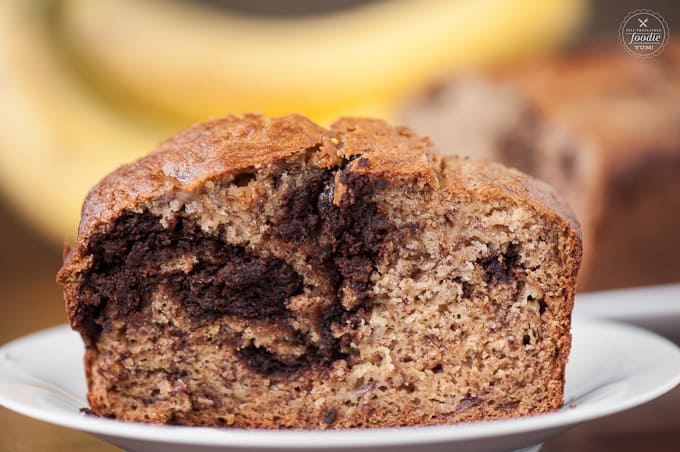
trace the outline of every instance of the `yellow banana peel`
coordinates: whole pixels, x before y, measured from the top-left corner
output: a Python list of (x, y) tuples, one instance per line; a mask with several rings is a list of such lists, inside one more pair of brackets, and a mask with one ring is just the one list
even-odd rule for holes
[(546, 49), (570, 34), (583, 18), (586, 4), (583, 0), (399, 0), (371, 3), (345, 11), (301, 18), (265, 19), (221, 12), (188, 2), (170, 2), (162, 0), (66, 0), (63, 4), (61, 23), (65, 40), (78, 61), (104, 86), (147, 105), (193, 121), (230, 112), (261, 111), (268, 115), (286, 114), (292, 110), (306, 114), (322, 122), (339, 114), (354, 114), (358, 111), (386, 111), (402, 93), (457, 67), (487, 63)]

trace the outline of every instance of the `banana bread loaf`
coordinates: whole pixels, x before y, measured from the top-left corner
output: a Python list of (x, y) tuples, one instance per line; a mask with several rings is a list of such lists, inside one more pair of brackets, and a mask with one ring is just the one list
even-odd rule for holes
[(570, 319), (581, 248), (579, 228), (570, 212), (545, 184), (497, 164), (454, 158), (441, 159), (430, 151), (429, 143), (407, 129), (368, 119), (342, 119), (326, 130), (297, 115), (268, 120), (256, 115), (231, 116), (195, 126), (160, 145), (155, 152), (110, 174), (91, 190), (84, 204), (77, 242), (68, 252), (57, 280), (63, 286), (69, 320), (86, 343), (85, 367), (90, 408), (99, 415), (132, 421), (194, 425), (276, 428), (330, 428), (420, 425), (512, 417), (553, 411), (562, 405), (565, 366), (570, 348)]

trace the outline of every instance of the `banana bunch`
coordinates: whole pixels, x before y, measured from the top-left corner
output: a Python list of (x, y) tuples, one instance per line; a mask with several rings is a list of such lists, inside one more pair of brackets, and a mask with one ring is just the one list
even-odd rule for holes
[(553, 47), (577, 28), (586, 13), (585, 0), (427, 0), (420, 1), (398, 0), (372, 3), (338, 12), (298, 18), (261, 18), (208, 8), (188, 1), (146, 0), (5, 0), (0, 3), (0, 187), (36, 225), (59, 240), (73, 239), (83, 197), (94, 183), (117, 166), (149, 151), (158, 141), (191, 123), (231, 112), (259, 111), (272, 116), (297, 110), (324, 124), (343, 114), (390, 117), (395, 104), (405, 94), (456, 68), (501, 62)]

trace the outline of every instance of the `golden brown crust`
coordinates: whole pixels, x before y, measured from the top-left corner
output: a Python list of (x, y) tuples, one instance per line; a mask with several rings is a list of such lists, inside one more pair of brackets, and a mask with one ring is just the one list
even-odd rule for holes
[(341, 143), (337, 149), (338, 155), (346, 159), (359, 154), (366, 154), (369, 161), (366, 166), (356, 168), (357, 173), (369, 173), (376, 176), (416, 178), (433, 187), (437, 187), (437, 179), (431, 153), (429, 140), (419, 137), (411, 130), (402, 126), (394, 127), (382, 120), (368, 119), (344, 118), (335, 122), (331, 127), (331, 132)]

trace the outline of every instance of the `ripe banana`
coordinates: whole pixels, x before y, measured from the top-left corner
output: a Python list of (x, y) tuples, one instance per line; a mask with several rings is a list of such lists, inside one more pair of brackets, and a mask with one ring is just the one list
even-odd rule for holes
[(400, 0), (372, 3), (339, 13), (296, 19), (262, 19), (214, 10), (187, 2), (156, 0), (66, 0), (61, 11), (60, 30), (72, 54), (102, 86), (153, 107), (193, 121), (230, 112), (261, 111), (271, 116), (297, 110), (322, 122), (339, 114), (373, 113), (384, 116), (404, 90), (417, 88), (435, 76), (457, 67), (491, 62), (545, 49), (570, 33), (580, 22), (586, 7), (585, 0)]
[(34, 223), (60, 241), (74, 238), (81, 204), (89, 188), (113, 168), (150, 150), (159, 141), (173, 132), (171, 128), (129, 119), (103, 103), (79, 81), (75, 73), (69, 69), (59, 57), (60, 51), (53, 44), (53, 38), (49, 35), (46, 14), (49, 6), (45, 1), (5, 0), (0, 3), (0, 114), (0, 187), (9, 197)]

